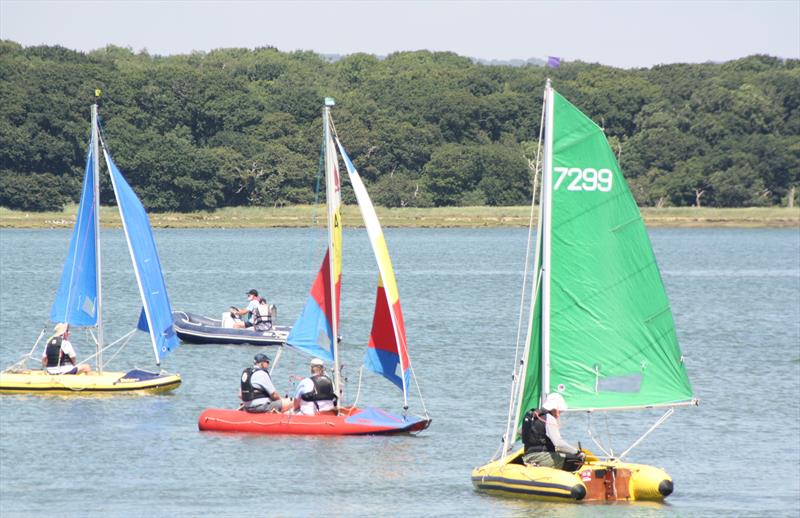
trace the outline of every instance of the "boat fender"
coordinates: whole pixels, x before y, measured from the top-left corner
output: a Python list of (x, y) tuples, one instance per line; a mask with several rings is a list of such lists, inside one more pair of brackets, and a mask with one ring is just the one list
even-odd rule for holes
[(263, 370), (269, 377), (269, 373), (267, 370), (253, 367), (249, 367), (243, 370), (241, 378), (241, 396), (243, 401), (248, 402), (256, 399), (265, 398), (270, 398), (270, 395), (265, 392), (262, 387), (254, 387), (251, 380), (253, 375), (256, 371)]
[(586, 495), (586, 487), (581, 483), (580, 483), (573, 486), (570, 491), (570, 497), (575, 500), (579, 501), (584, 499)]
[(332, 380), (327, 375), (317, 375), (310, 378), (314, 386), (313, 392), (301, 394), (301, 400), (309, 402), (314, 402), (318, 408), (317, 401), (333, 400), (333, 405), (337, 407), (338, 399), (335, 393)]
[(74, 364), (69, 356), (65, 355), (61, 347), (63, 340), (63, 336), (53, 336), (47, 343), (45, 352), (47, 359), (47, 367), (56, 367), (67, 364), (67, 361)]
[(548, 451), (555, 451), (555, 447), (550, 439), (546, 434), (546, 416), (550, 411), (542, 409), (531, 409), (525, 414), (521, 428), (521, 434), (525, 448), (525, 453)]

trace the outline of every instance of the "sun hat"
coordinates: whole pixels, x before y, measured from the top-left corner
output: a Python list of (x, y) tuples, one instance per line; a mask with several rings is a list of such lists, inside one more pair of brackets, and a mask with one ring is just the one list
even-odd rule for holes
[(310, 365), (313, 366), (324, 366), (324, 361), (318, 358), (314, 358), (310, 361)]
[(546, 410), (553, 410), (564, 411), (568, 409), (567, 404), (562, 395), (558, 393), (550, 393), (546, 398), (543, 407)]
[(54, 335), (57, 336), (61, 336), (68, 332), (69, 330), (69, 324), (67, 323), (60, 323), (55, 326), (54, 331)]

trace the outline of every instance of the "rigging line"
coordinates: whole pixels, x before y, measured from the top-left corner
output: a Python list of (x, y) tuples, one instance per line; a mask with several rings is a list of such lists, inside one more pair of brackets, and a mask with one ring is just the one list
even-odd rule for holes
[[(544, 130), (544, 118), (545, 110), (543, 110), (539, 121), (539, 137), (536, 149), (536, 159), (534, 163), (533, 188), (531, 199), (531, 212), (528, 221), (528, 240), (525, 250), (525, 266), (522, 278), (522, 288), (520, 296), (519, 318), (517, 322), (517, 338), (514, 353), (514, 371), (511, 377), (511, 396), (509, 400), (509, 409), (504, 440), (508, 440), (511, 435), (511, 415), (514, 410), (516, 399), (522, 395), (518, 393), (517, 387), (522, 381), (519, 377), (522, 373), (523, 362), (519, 355), (520, 339), (522, 335), (522, 321), (524, 317), (526, 288), (528, 281), (528, 272), (530, 268), (530, 259), (531, 243), (533, 236), (533, 219), (535, 214), (537, 181), (541, 167), (542, 145), (542, 137)], [(537, 285), (534, 293), (538, 292), (538, 287), (541, 280), (541, 272), (533, 282)], [(535, 303), (534, 297), (532, 293), (531, 298), (531, 304)], [(506, 451), (511, 449), (510, 445), (506, 444)], [(530, 331), (530, 321), (528, 326)]]
[[(512, 425), (511, 421), (517, 397), (517, 386), (521, 383), (520, 376), (523, 370), (519, 351), (520, 346), (522, 323), (524, 316), (525, 297), (527, 290), (528, 274), (530, 262), (530, 254), (534, 225), (535, 207), (537, 183), (541, 166), (542, 138), (543, 134), (545, 110), (541, 111), (540, 123), (536, 156), (534, 167), (534, 181), (532, 195), (531, 208), (524, 266), (523, 279), (520, 298), (520, 304), (514, 360), (514, 369), (512, 373), (511, 393), (509, 400), (509, 410), (504, 438), (504, 442), (514, 444), (510, 437)], [(506, 444), (504, 454), (513, 447)], [(540, 277), (534, 281), (538, 285)], [(531, 304), (535, 303), (532, 296)]]
[(589, 436), (592, 441), (598, 448), (601, 451), (609, 458), (613, 458), (613, 449), (611, 454), (609, 453), (596, 437), (593, 431), (592, 424), (592, 412), (587, 412), (588, 417), (587, 432)]
[(430, 417), (425, 404), (424, 400), (422, 396), (420, 387), (414, 371), (413, 366), (409, 363), (409, 368), (411, 372), (414, 383), (417, 389), (419, 400), (420, 398), (421, 405), (425, 414), (425, 418), (427, 419)]
[[(311, 210), (311, 229), (316, 229), (319, 224), (318, 215), (318, 208), (320, 204), (321, 181), (324, 174), (325, 164), (325, 155), (326, 143), (323, 137), (320, 147), (320, 150), (316, 180), (314, 205)], [(315, 258), (318, 254), (318, 250), (327, 249), (327, 242), (323, 248), (323, 239), (324, 235), (317, 233), (314, 245), (308, 248), (308, 257), (307, 264), (311, 265), (311, 270), (316, 271)], [(325, 254), (322, 254), (323, 259)]]
[[(135, 328), (113, 342), (108, 344), (100, 350), (96, 352), (90, 356), (78, 363), (82, 364), (93, 358), (107, 349), (114, 346), (121, 341), (127, 339), (132, 335), (138, 330)], [(98, 343), (97, 339), (90, 329), (89, 333), (96, 345)], [(119, 347), (120, 349), (127, 345), (127, 341)], [(119, 352), (118, 350), (114, 357)]]
[(319, 204), (320, 185), (321, 181), (322, 174), (324, 170), (324, 156), (325, 144), (326, 143), (322, 142), (320, 149), (317, 174), (316, 177), (315, 198), (314, 202), (314, 206), (312, 210), (312, 225), (317, 225), (317, 219), (316, 208)]
[(535, 205), (536, 197), (536, 188), (539, 174), (541, 147), (541, 142), (543, 126), (544, 109), (542, 115), (542, 120), (540, 123), (539, 142), (537, 146), (537, 153), (534, 168), (534, 179), (528, 232), (526, 248), (526, 253), (524, 265), (523, 280), (520, 298), (520, 306), (517, 333), (515, 355), (515, 369), (516, 367), (516, 360), (519, 353), (519, 348), (521, 337), (522, 323), (524, 316), (524, 306), (525, 296), (527, 292), (526, 288), (530, 261), (530, 255), (532, 238), (534, 230)]
[(609, 414), (605, 412), (604, 416), (603, 416), (606, 428), (606, 435), (608, 442), (610, 454), (613, 456), (614, 452), (612, 435), (611, 434), (609, 424)]
[(332, 114), (329, 113), (328, 118), (331, 129), (331, 133), (333, 137), (337, 140), (338, 140), (338, 136)]
[(133, 330), (132, 332), (128, 333), (126, 340), (122, 343), (115, 353), (111, 356), (112, 357), (104, 362), (105, 366), (106, 366), (111, 363), (130, 341), (132, 337), (133, 333)]
[(674, 408), (670, 407), (656, 422), (653, 426), (652, 426), (638, 439), (627, 449), (619, 456), (620, 460), (625, 457), (628, 453), (641, 443), (648, 435), (669, 418), (674, 412)]
[(30, 358), (38, 345), (41, 339), (44, 335), (46, 331), (47, 327), (43, 327), (38, 337), (30, 351), (27, 356)]
[(33, 359), (32, 356), (42, 337), (45, 333), (47, 327), (44, 327), (40, 333), (38, 337), (30, 351), (26, 354), (21, 357), (18, 361), (6, 368), (3, 372), (15, 372), (23, 369), (23, 365), (27, 368), (27, 361)]
[(272, 373), (277, 366), (278, 363), (283, 351), (283, 346), (279, 346), (277, 353), (276, 353), (274, 362), (271, 363), (269, 371), (270, 378), (272, 377)]
[(360, 398), (360, 395), (362, 383), (362, 376), (364, 367), (363, 364), (362, 364), (359, 370), (359, 376), (358, 380), (357, 391), (355, 399), (351, 405), (353, 407), (357, 407), (357, 404)]
[(494, 461), (500, 458), (500, 457), (504, 452), (502, 451), (506, 448), (504, 448), (504, 443), (501, 439), (501, 443), (500, 445), (495, 452), (491, 459)]

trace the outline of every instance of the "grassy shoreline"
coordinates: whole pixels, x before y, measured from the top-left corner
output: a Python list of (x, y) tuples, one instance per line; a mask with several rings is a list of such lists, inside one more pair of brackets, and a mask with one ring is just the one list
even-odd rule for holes
[[(281, 208), (243, 207), (226, 208), (213, 212), (175, 213), (150, 213), (151, 225), (156, 228), (250, 228), (309, 227), (321, 224), (325, 217), (324, 207), (293, 206)], [(771, 207), (767, 208), (689, 208), (643, 208), (642, 213), (647, 227), (733, 227), (756, 228), (800, 228), (800, 208)], [(510, 207), (471, 207), (411, 208), (376, 208), (383, 227), (432, 228), (524, 227), (528, 225), (531, 210), (529, 206)], [(77, 205), (72, 205), (59, 212), (24, 212), (0, 207), (0, 228), (69, 228), (74, 224)], [(102, 227), (119, 228), (121, 224), (117, 207), (101, 207)], [(357, 206), (343, 206), (343, 221), (345, 226), (363, 226)]]

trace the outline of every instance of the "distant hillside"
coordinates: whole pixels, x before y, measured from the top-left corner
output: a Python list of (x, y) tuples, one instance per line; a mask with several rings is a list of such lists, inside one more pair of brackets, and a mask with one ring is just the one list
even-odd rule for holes
[[(89, 109), (96, 87), (103, 90), (100, 109), (105, 139), (120, 167), (150, 211), (196, 211), (228, 206), (276, 206), (314, 202), (319, 167), (320, 111), (324, 96), (337, 98), (333, 115), (339, 135), (363, 176), (376, 203), (389, 207), (520, 205), (530, 200), (532, 183), (528, 160), (535, 155), (544, 76), (551, 77), (557, 89), (605, 129), (638, 202), (646, 206), (686, 206), (739, 207), (785, 205), (797, 196), (800, 171), (800, 62), (758, 55), (718, 64), (679, 64), (632, 70), (568, 61), (556, 69), (518, 64), (541, 64), (541, 60), (482, 61), (446, 52), (397, 52), (381, 58), (372, 55), (322, 56), (309, 52), (281, 52), (274, 48), (226, 49), (163, 57), (113, 46), (84, 53), (57, 46), (24, 46), (2, 39), (0, 47), (0, 206), (26, 210), (53, 210), (78, 200), (89, 133)], [(105, 179), (100, 189), (104, 204), (114, 199)], [(344, 200), (352, 201), (352, 193), (344, 187)]]
[[(542, 66), (546, 65), (546, 60), (535, 58), (528, 58), (527, 60), (519, 59), (502, 60), (494, 59), (488, 59), (469, 57), (469, 58), (473, 63), (492, 66), (504, 66), (519, 67), (527, 65)], [(335, 54), (319, 54), (322, 58), (331, 63), (335, 63), (348, 56), (347, 55)], [(382, 60), (386, 59), (386, 55), (374, 55), (378, 60)]]

